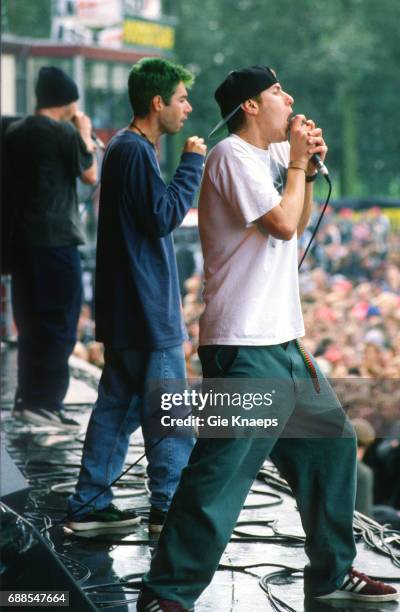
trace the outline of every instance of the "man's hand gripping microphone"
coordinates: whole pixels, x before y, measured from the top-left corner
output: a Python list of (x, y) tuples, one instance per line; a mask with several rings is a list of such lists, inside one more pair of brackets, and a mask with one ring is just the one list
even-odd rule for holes
[[(329, 172), (326, 166), (318, 153), (314, 153), (311, 157), (310, 159), (315, 166), (318, 172), (322, 174), (325, 178), (329, 178)], [(288, 134), (290, 134), (290, 130), (291, 124), (295, 117), (291, 117), (288, 121)], [(305, 121), (303, 121), (303, 125), (304, 124), (308, 123)]]

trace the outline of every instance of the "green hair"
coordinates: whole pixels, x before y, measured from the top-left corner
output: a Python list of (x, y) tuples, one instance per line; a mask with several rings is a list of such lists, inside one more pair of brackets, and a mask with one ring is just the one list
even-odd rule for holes
[(149, 113), (151, 102), (154, 96), (159, 95), (161, 96), (165, 104), (169, 104), (172, 96), (179, 82), (183, 82), (185, 86), (190, 87), (194, 81), (194, 76), (182, 66), (161, 58), (143, 58), (135, 64), (134, 64), (130, 72), (128, 80), (128, 92), (134, 116), (139, 117), (144, 117)]

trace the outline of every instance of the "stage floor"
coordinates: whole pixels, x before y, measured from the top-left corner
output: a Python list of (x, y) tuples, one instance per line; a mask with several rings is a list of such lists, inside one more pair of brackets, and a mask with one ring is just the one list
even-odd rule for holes
[[(69, 415), (82, 423), (82, 431), (77, 435), (49, 433), (42, 428), (25, 424), (12, 417), (11, 411), (15, 387), (16, 351), (14, 347), (2, 346), (2, 373), (1, 418), (8, 452), (31, 484), (31, 492), (23, 516), (29, 520), (40, 530), (51, 525), (48, 536), (76, 579), (99, 610), (104, 608), (116, 612), (132, 612), (136, 610), (137, 585), (143, 572), (147, 570), (155, 541), (148, 538), (147, 521), (149, 506), (146, 488), (145, 459), (141, 460), (115, 489), (115, 503), (121, 508), (134, 508), (143, 516), (142, 523), (127, 533), (117, 533), (105, 535), (90, 533), (90, 537), (79, 537), (66, 533), (61, 523), (65, 513), (67, 496), (73, 489), (78, 473), (85, 428), (90, 415), (91, 405), (95, 399), (98, 372), (72, 360), (72, 379), (66, 402)], [(256, 524), (248, 524), (238, 527), (240, 534), (234, 535), (221, 560), (221, 565), (212, 582), (196, 604), (196, 612), (252, 612), (276, 610), (322, 612), (334, 609), (349, 610), (400, 611), (400, 604), (396, 603), (365, 605), (346, 602), (305, 606), (303, 599), (301, 570), (307, 561), (301, 542), (303, 534), (294, 500), (289, 494), (262, 480), (255, 482), (239, 520)], [(359, 539), (356, 568), (370, 575), (385, 578), (400, 589), (400, 569), (393, 564), (390, 558), (372, 550)], [(140, 433), (136, 433), (132, 438), (128, 459), (129, 464), (133, 463), (143, 454), (143, 445)], [(270, 591), (269, 597), (260, 584), (260, 579), (278, 571), (276, 575), (267, 579), (265, 589)], [(274, 469), (266, 463), (267, 474), (274, 476)], [(286, 566), (294, 570), (285, 572), (281, 566)], [(78, 564), (69, 563), (68, 559), (75, 560)]]

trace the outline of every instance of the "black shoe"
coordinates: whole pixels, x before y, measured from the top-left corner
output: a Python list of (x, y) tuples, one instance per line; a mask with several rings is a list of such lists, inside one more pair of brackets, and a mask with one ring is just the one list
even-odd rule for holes
[(120, 510), (111, 503), (107, 508), (100, 510), (96, 510), (80, 518), (72, 518), (68, 519), (65, 526), (75, 532), (94, 530), (101, 530), (103, 533), (107, 531), (115, 531), (116, 529), (138, 524), (141, 519), (134, 510)]
[(177, 602), (171, 600), (159, 599), (154, 595), (149, 592), (141, 590), (137, 602), (137, 612), (193, 612), (194, 608), (189, 609), (184, 607)]
[(75, 431), (79, 430), (81, 426), (78, 422), (73, 419), (69, 418), (61, 411), (54, 411), (43, 409), (32, 410), (30, 409), (23, 409), (20, 418), (25, 421), (32, 424), (42, 426), (46, 426), (53, 429)]
[(152, 506), (150, 510), (149, 521), (149, 533), (159, 534), (161, 531), (166, 518), (167, 512), (156, 508)]

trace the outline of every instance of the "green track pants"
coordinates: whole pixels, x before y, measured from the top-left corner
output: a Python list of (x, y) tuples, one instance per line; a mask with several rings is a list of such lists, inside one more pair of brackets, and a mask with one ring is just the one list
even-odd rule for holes
[[(285, 431), (280, 437), (222, 438), (200, 438), (195, 445), (188, 466), (184, 469), (164, 525), (150, 570), (143, 578), (144, 587), (162, 598), (176, 601), (189, 609), (210, 582), (226, 547), (250, 488), (266, 458), (270, 457), (291, 487), (297, 503), (306, 537), (305, 550), (310, 562), (305, 569), (305, 594), (313, 596), (328, 593), (340, 586), (356, 554), (352, 528), (355, 496), (356, 452), (355, 436), (335, 395), (313, 359), (321, 388), (319, 394), (312, 383), (309, 371), (295, 343), (291, 341), (287, 346), (279, 345), (264, 347), (201, 347), (200, 354), (205, 378), (213, 377), (286, 380), (290, 392), (282, 407), (281, 420), (289, 426), (297, 414), (303, 414), (309, 423), (331, 419), (342, 424), (341, 432), (334, 436), (326, 435), (322, 438), (308, 436), (306, 431), (299, 437), (286, 437)], [(265, 547), (265, 561), (268, 562), (268, 543)]]

